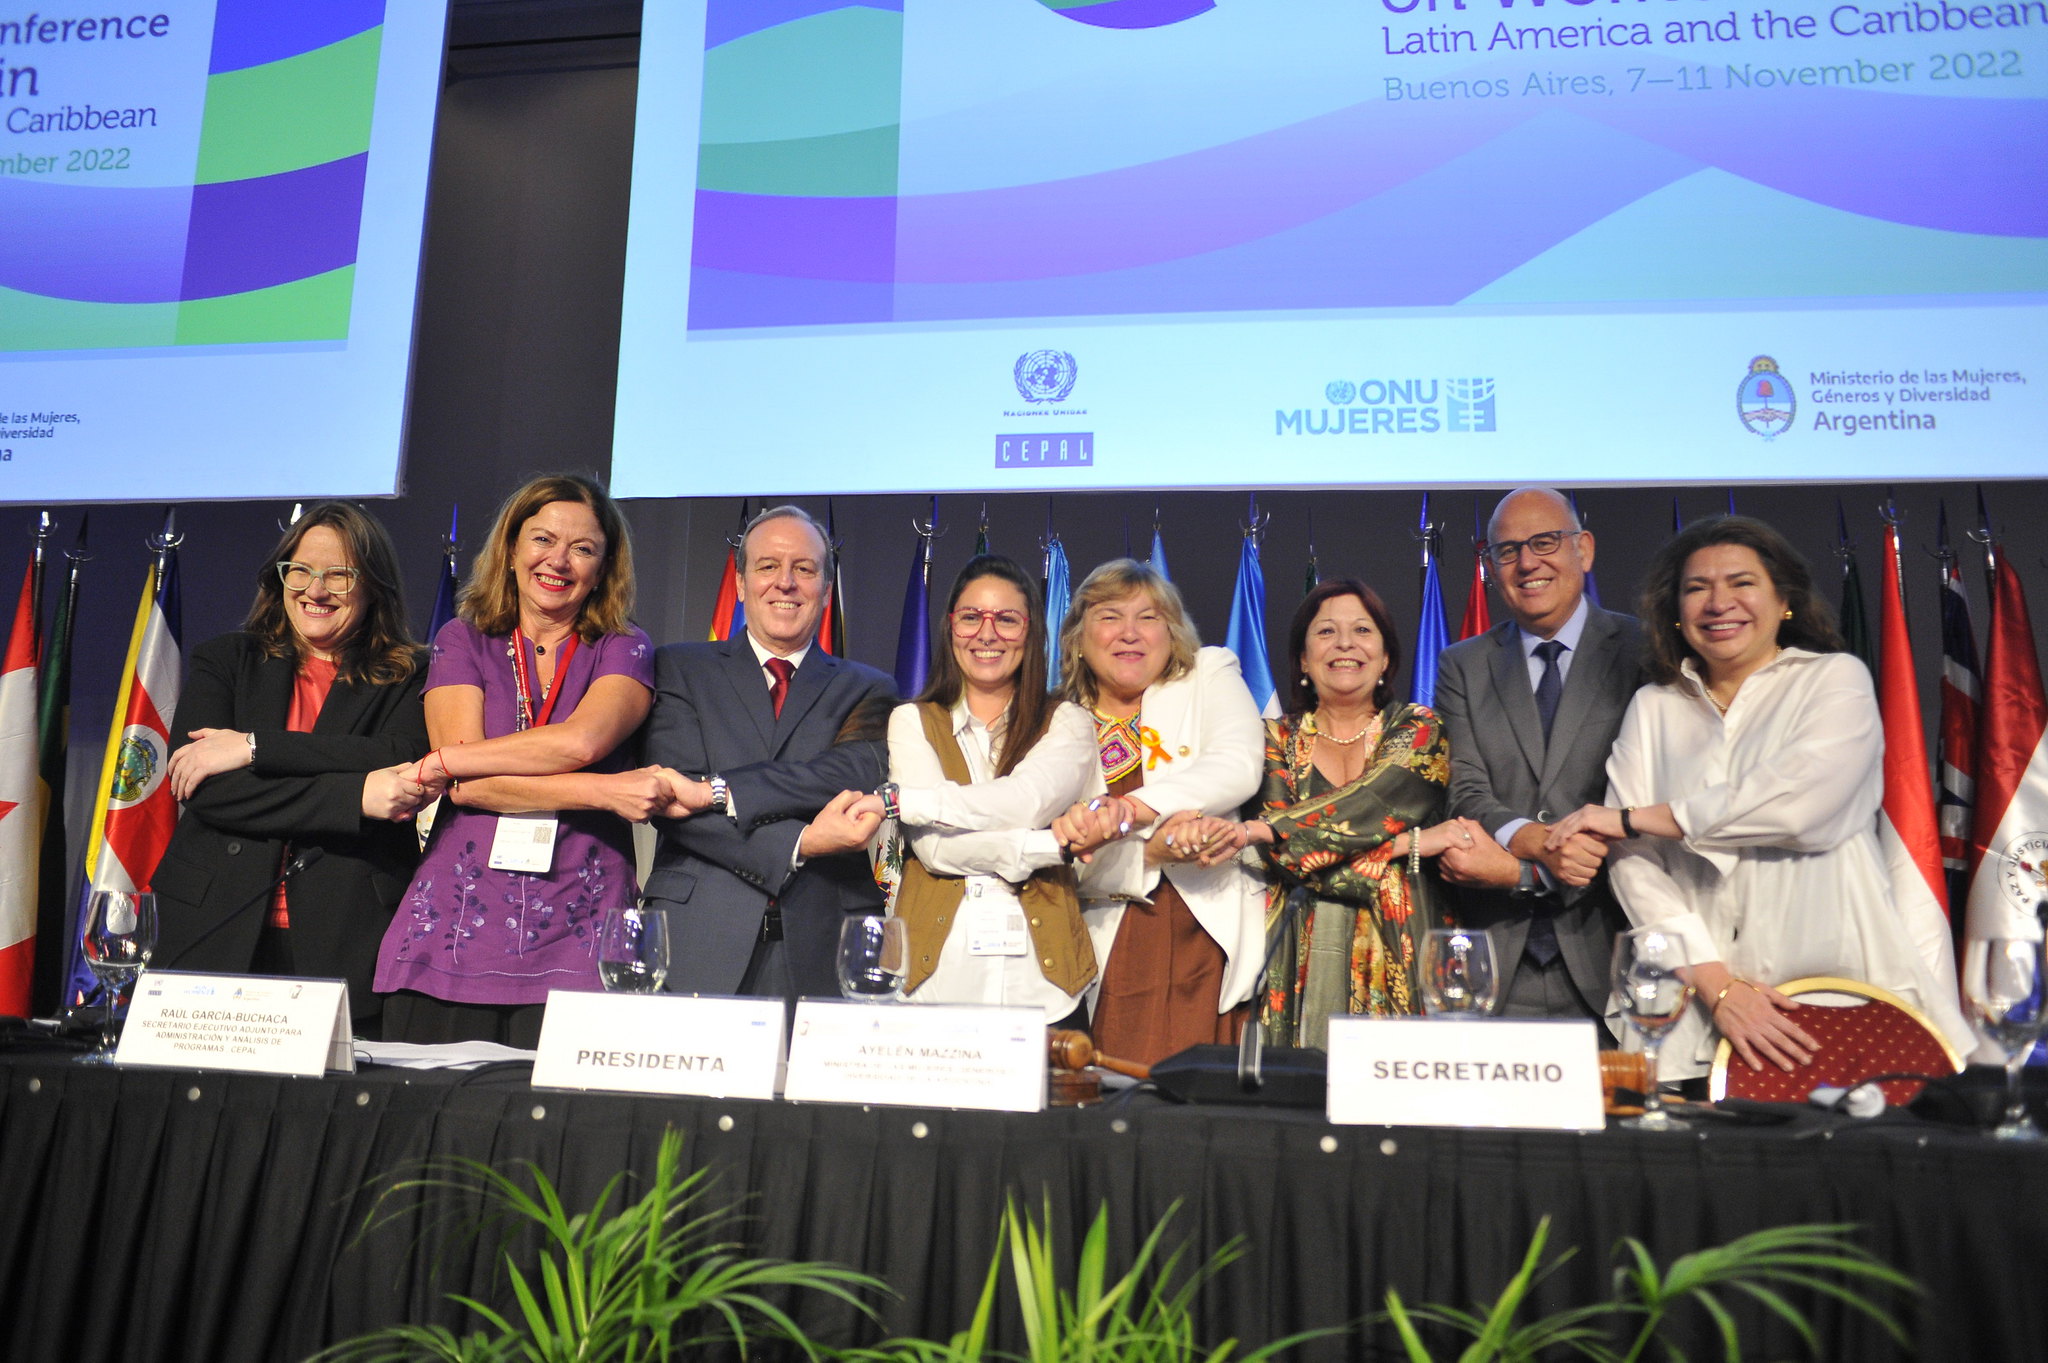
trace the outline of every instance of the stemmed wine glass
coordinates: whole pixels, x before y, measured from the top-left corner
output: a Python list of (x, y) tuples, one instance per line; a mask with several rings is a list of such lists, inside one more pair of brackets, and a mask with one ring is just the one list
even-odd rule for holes
[(2032, 1141), (2043, 1139), (2043, 1134), (2027, 1115), (2021, 1089), (2021, 1073), (2027, 1056), (2044, 1030), (2044, 945), (2040, 939), (1994, 938), (1974, 943), (1965, 955), (1963, 993), (1975, 1028), (2005, 1055), (2006, 1103), (2002, 1119), (1990, 1134), (1999, 1139)]
[(906, 924), (900, 919), (875, 915), (849, 917), (842, 925), (837, 963), (840, 991), (846, 999), (865, 1002), (902, 1002), (907, 975), (908, 949)]
[(155, 950), (158, 932), (157, 906), (153, 893), (94, 889), (89, 898), (87, 919), (81, 942), (84, 959), (103, 987), (106, 1000), (100, 1048), (76, 1058), (79, 1063), (114, 1064), (115, 1046), (134, 984)]
[(1689, 960), (1682, 938), (1656, 927), (1641, 927), (1617, 935), (1610, 978), (1623, 1016), (1642, 1038), (1648, 1076), (1642, 1116), (1626, 1119), (1620, 1125), (1642, 1130), (1667, 1131), (1685, 1128), (1689, 1123), (1674, 1117), (1664, 1108), (1657, 1080), (1659, 1051), (1665, 1033), (1683, 1017), (1691, 999)]
[(1466, 1018), (1488, 1016), (1498, 1001), (1501, 984), (1490, 934), (1451, 927), (1431, 929), (1422, 942), (1420, 984), (1424, 1011), (1431, 1016)]
[(666, 910), (627, 905), (607, 909), (599, 943), (598, 962), (600, 981), (607, 992), (650, 994), (660, 991), (669, 971), (670, 947)]

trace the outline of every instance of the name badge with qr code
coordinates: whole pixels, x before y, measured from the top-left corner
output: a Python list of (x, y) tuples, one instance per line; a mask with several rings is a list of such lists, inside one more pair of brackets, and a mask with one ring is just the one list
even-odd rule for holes
[(1029, 953), (1029, 941), (1021, 905), (1013, 896), (985, 896), (981, 884), (970, 881), (969, 890), (960, 910), (968, 931), (969, 954), (973, 956), (1020, 957)]
[(500, 814), (488, 861), (490, 869), (544, 873), (551, 869), (559, 819), (552, 813)]

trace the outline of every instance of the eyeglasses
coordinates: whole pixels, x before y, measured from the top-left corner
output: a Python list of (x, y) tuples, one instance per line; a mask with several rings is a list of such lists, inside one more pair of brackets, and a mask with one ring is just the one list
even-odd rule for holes
[(954, 636), (963, 639), (970, 639), (979, 635), (985, 622), (992, 624), (996, 637), (1001, 640), (1012, 641), (1021, 637), (1027, 628), (1028, 618), (1026, 613), (1012, 610), (986, 611), (970, 608), (951, 612), (949, 616)]
[(1581, 530), (1541, 532), (1526, 539), (1488, 543), (1483, 552), (1495, 564), (1504, 567), (1514, 564), (1525, 548), (1538, 558), (1546, 558), (1556, 553), (1567, 539), (1585, 533)]
[(330, 567), (317, 573), (307, 565), (293, 561), (279, 561), (276, 565), (282, 584), (291, 591), (302, 592), (309, 590), (316, 579), (322, 582), (328, 594), (334, 596), (344, 596), (355, 590), (361, 571), (353, 567), (338, 566)]

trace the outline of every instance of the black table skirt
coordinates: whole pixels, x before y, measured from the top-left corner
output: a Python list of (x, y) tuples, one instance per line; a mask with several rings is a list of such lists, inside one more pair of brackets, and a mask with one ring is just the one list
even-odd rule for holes
[[(534, 1092), (517, 1076), (465, 1081), (382, 1070), (326, 1081), (71, 1066), (51, 1059), (0, 1059), (0, 1182), (0, 1356), (12, 1361), (295, 1360), (334, 1340), (401, 1319), (463, 1325), (444, 1291), (494, 1296), (492, 1249), (436, 1227), (431, 1214), (361, 1239), (370, 1182), (438, 1155), (538, 1164), (577, 1208), (619, 1170), (650, 1171), (665, 1127), (683, 1131), (687, 1167), (712, 1167), (747, 1219), (737, 1232), (751, 1252), (845, 1263), (884, 1278), (901, 1297), (879, 1304), (887, 1331), (943, 1337), (965, 1324), (989, 1260), (1005, 1195), (1052, 1208), (1061, 1244), (1071, 1246), (1101, 1203), (1110, 1206), (1113, 1253), (1124, 1260), (1168, 1207), (1196, 1257), (1242, 1235), (1250, 1251), (1199, 1298), (1206, 1339), (1254, 1342), (1368, 1316), (1391, 1284), (1409, 1301), (1472, 1302), (1501, 1288), (1542, 1215), (1552, 1217), (1552, 1248), (1579, 1254), (1543, 1285), (1536, 1304), (1552, 1308), (1604, 1295), (1616, 1236), (1638, 1236), (1662, 1260), (1760, 1228), (1802, 1221), (1858, 1223), (1860, 1241), (1928, 1289), (1899, 1307), (1917, 1342), (1904, 1354), (1859, 1316), (1816, 1305), (1832, 1358), (1997, 1361), (2048, 1357), (2048, 1152), (2002, 1146), (1965, 1132), (1857, 1124), (1667, 1136), (1330, 1127), (1315, 1114), (1176, 1107), (1157, 1102), (1022, 1116)], [(1304, 1349), (1300, 1358), (1361, 1360), (1381, 1356), (1368, 1329)], [(847, 1309), (811, 1302), (800, 1318), (842, 1342), (864, 1331)]]

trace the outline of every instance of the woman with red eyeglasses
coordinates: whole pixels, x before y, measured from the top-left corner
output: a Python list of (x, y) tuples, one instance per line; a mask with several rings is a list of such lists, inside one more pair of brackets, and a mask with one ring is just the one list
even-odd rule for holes
[(1041, 1007), (1049, 1024), (1072, 1020), (1098, 970), (1067, 856), (1048, 826), (1087, 790), (1095, 760), (1095, 727), (1085, 711), (1048, 695), (1047, 630), (1038, 584), (1009, 558), (982, 554), (969, 562), (953, 584), (946, 619), (949, 646), (934, 658), (934, 677), (919, 699), (892, 712), (888, 735), (894, 803), (907, 846), (893, 912), (907, 922), (910, 946), (909, 1000), (916, 1001)]

